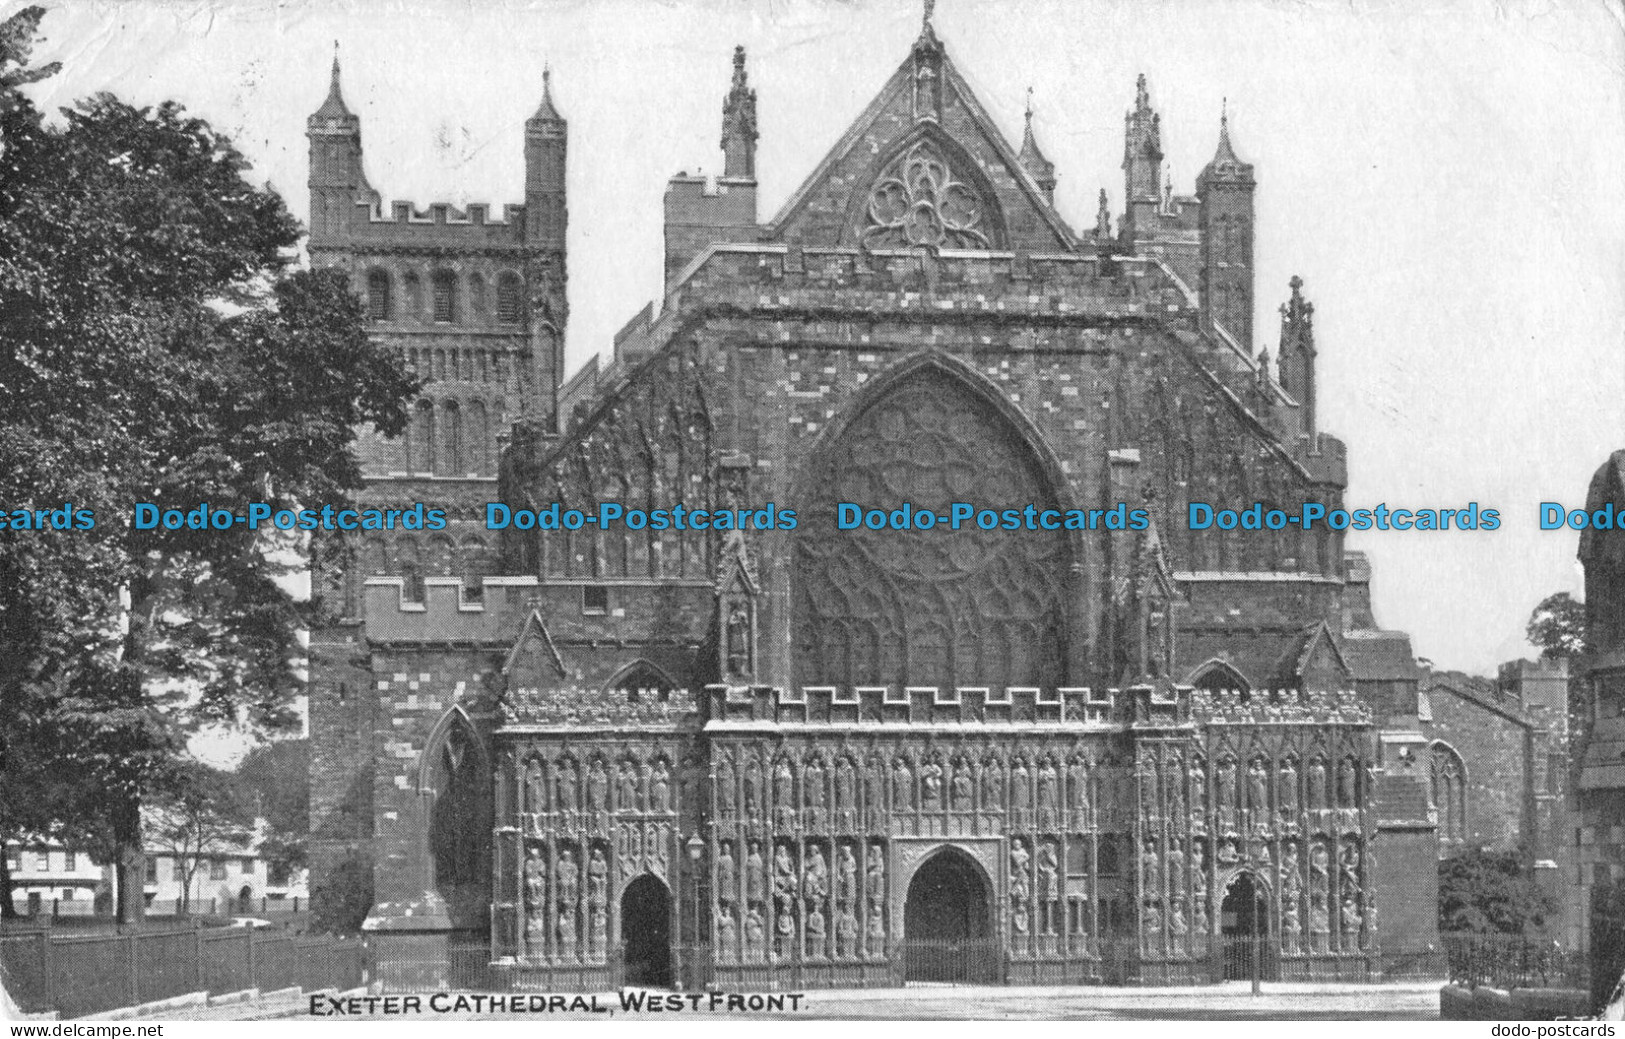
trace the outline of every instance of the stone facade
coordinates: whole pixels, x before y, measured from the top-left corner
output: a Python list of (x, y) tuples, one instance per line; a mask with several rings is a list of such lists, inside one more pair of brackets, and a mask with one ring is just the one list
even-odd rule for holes
[[(330, 546), (319, 589), (333, 619), (312, 637), (314, 894), (343, 862), (366, 862), (366, 926), (413, 955), (477, 941), (520, 988), (664, 978), (676, 954), (732, 983), (871, 984), (933, 974), (933, 948), (986, 948), (987, 977), (1036, 982), (1204, 977), (1229, 936), (1265, 935), (1272, 972), (1372, 971), (1435, 940), (1435, 819), (1409, 639), (1378, 628), (1369, 610), (1369, 567), (1333, 533), (1187, 531), (1188, 502), (1341, 505), (1345, 447), (1315, 426), (1313, 310), (1295, 278), (1282, 311), (1279, 380), (1251, 337), (1253, 168), (1239, 159), (1226, 126), (1194, 198), (1158, 193), (1159, 129), (1143, 80), (1129, 121), (1124, 173), (1130, 211), (1077, 234), (1052, 207), (1054, 175), (1029, 120), (1019, 153), (995, 126), (927, 23), (891, 79), (775, 217), (756, 216), (755, 104), (742, 51), (724, 107), (722, 178), (675, 177), (667, 189), (666, 295), (616, 336), (613, 361), (560, 385), (556, 334), (563, 326), (563, 123), (549, 101), (527, 127), (527, 199), (498, 228), (484, 211), (383, 212), (360, 170), (359, 125), (333, 93), (312, 121), (313, 257), (412, 298), (412, 275), (426, 294), (411, 313), (373, 306), (377, 330), (428, 379), (426, 418), (397, 443), (368, 439), (369, 500), (434, 502), (453, 511), (452, 530)], [(482, 496), (520, 506), (683, 508), (754, 515), (731, 529), (481, 530), (474, 511)], [(1055, 531), (838, 531), (834, 507), (846, 500), (885, 510), (1036, 506), (1080, 518)], [(516, 325), (465, 304), (512, 274), (525, 286)], [(769, 506), (799, 514), (794, 529), (762, 519)]]
[(1579, 556), (1585, 570), (1586, 652), (1575, 668), (1577, 681), (1571, 711), (1577, 727), (1574, 758), (1572, 903), (1580, 910), (1579, 947), (1590, 954), (1593, 967), (1593, 994), (1600, 999), (1608, 995), (1625, 971), (1625, 532), (1620, 531), (1618, 515), (1625, 510), (1625, 450), (1615, 451), (1595, 473), (1587, 493), (1586, 510), (1596, 516), (1606, 509), (1616, 515), (1609, 529), (1589, 528), (1581, 533)]

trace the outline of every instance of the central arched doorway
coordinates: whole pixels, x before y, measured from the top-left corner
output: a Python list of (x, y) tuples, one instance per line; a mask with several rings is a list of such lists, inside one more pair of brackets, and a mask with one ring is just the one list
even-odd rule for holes
[(645, 874), (632, 881), (624, 891), (621, 902), (620, 931), (622, 942), (622, 964), (624, 984), (654, 987), (671, 987), (673, 982), (670, 944), (671, 898), (667, 887), (654, 876)]
[(988, 886), (979, 867), (968, 855), (954, 848), (944, 848), (927, 859), (915, 872), (908, 887), (904, 910), (905, 980), (914, 981), (965, 982), (998, 981), (1003, 959), (990, 925)]
[(1243, 871), (1235, 876), (1228, 885), (1220, 908), (1220, 933), (1222, 941), (1224, 978), (1228, 980), (1250, 980), (1256, 975), (1264, 981), (1275, 978), (1277, 965), (1271, 934), (1268, 894), (1251, 872)]

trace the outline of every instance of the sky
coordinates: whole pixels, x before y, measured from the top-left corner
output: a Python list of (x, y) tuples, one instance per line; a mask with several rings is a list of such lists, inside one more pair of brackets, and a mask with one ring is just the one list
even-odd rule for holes
[[(1372, 557), (1378, 623), (1412, 632), (1416, 652), (1440, 667), (1490, 673), (1499, 661), (1532, 654), (1522, 635), (1531, 608), (1551, 591), (1581, 591), (1576, 532), (1538, 530), (1539, 501), (1581, 506), (1590, 474), (1625, 441), (1625, 34), (1618, 2), (1235, 0), (938, 0), (933, 22), (951, 57), (1005, 133), (1018, 144), (1027, 87), (1032, 87), (1039, 144), (1058, 168), (1057, 208), (1075, 229), (1091, 228), (1098, 188), (1122, 211), (1122, 119), (1139, 72), (1147, 74), (1176, 191), (1186, 193), (1215, 148), (1221, 106), (1227, 106), (1236, 151), (1256, 168), (1257, 345), (1271, 347), (1289, 277), (1301, 274), (1315, 309), (1321, 426), (1349, 444), (1349, 506), (1498, 508), (1504, 520), (1498, 532), (1357, 533), (1347, 543)], [(662, 285), (662, 192), (671, 174), (721, 171), (720, 118), (735, 43), (745, 45), (758, 100), (761, 219), (770, 218), (904, 59), (920, 27), (920, 0), (507, 0), (90, 2), (50, 5), (37, 61), (62, 60), (63, 72), (29, 91), (48, 110), (104, 89), (138, 105), (174, 98), (227, 133), (302, 220), (307, 215), (305, 118), (324, 99), (335, 41), (343, 61), (345, 98), (362, 120), (367, 175), (386, 201), (521, 202), (523, 131), (550, 65), (556, 106), (570, 122), (568, 367), (585, 364)]]

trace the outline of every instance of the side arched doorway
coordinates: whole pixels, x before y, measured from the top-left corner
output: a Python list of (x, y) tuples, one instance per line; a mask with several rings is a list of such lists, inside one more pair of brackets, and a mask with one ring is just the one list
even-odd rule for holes
[(620, 920), (622, 975), (626, 985), (669, 988), (673, 983), (671, 947), (671, 895), (665, 884), (652, 875), (644, 874), (631, 882), (622, 894)]
[(998, 982), (1002, 971), (1002, 954), (991, 928), (989, 887), (980, 868), (968, 855), (954, 848), (943, 848), (929, 857), (915, 872), (908, 886), (904, 910), (904, 974), (907, 981), (968, 982)]
[(1228, 883), (1220, 909), (1220, 933), (1222, 942), (1223, 976), (1226, 980), (1250, 980), (1256, 975), (1262, 980), (1273, 980), (1278, 974), (1278, 959), (1272, 938), (1268, 892), (1249, 871), (1242, 871)]

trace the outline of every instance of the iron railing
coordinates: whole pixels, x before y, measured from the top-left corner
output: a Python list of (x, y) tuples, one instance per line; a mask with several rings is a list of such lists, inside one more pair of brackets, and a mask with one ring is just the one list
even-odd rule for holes
[(1447, 934), (1440, 937), (1446, 954), (1450, 981), (1468, 986), (1487, 985), (1499, 988), (1563, 988), (1588, 989), (1591, 983), (1590, 962), (1584, 955), (1564, 949), (1559, 943), (1510, 935), (1488, 934)]
[(255, 988), (265, 991), (295, 987), (309, 990), (359, 987), (366, 979), (364, 950), (360, 939), (297, 936), (252, 928), (190, 928), (149, 929), (122, 934), (76, 934), (45, 930), (0, 932), (0, 978), (24, 1012), (55, 1011), (68, 1018), (202, 991), (220, 993)]

